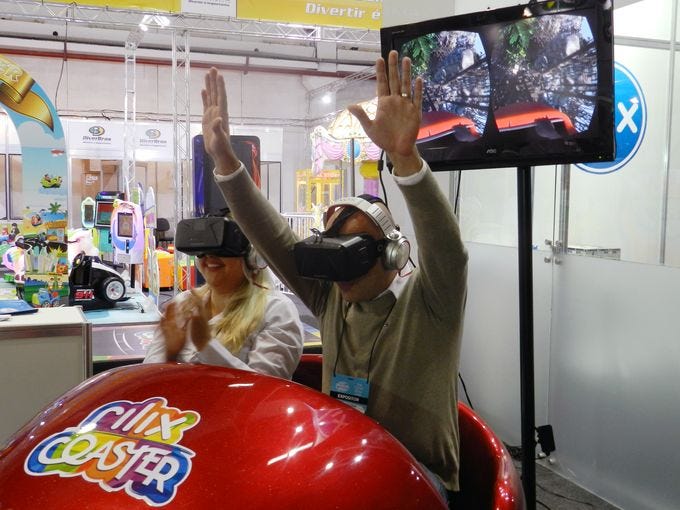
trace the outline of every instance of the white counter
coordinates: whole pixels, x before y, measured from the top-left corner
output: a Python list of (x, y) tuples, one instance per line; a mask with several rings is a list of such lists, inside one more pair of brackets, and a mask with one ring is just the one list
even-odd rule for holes
[(91, 375), (91, 325), (87, 321), (80, 307), (62, 307), (58, 308), (43, 308), (34, 313), (15, 315), (8, 320), (0, 322), (0, 448), (6, 439), (55, 399), (81, 382)]

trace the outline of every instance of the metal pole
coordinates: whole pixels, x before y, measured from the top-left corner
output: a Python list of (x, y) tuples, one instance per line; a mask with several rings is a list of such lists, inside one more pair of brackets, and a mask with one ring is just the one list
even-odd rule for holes
[[(668, 210), (671, 170), (670, 166), (673, 141), (673, 116), (669, 115), (666, 123), (667, 141), (664, 153), (664, 174), (661, 219), (660, 246), (659, 263), (663, 265), (666, 263), (667, 246), (668, 214)], [(667, 90), (667, 111), (673, 112), (673, 107), (676, 52), (678, 10), (678, 3), (673, 1), (671, 18), (672, 22), (669, 51), (669, 78)]]
[(518, 230), (519, 294), (520, 373), (521, 401), (522, 481), (526, 502), (526, 510), (536, 510), (535, 444), (534, 358), (533, 345), (533, 307), (532, 238), (531, 175), (530, 166), (521, 166), (517, 171)]
[(351, 137), (350, 142), (350, 167), (351, 165), (349, 176), (349, 196), (355, 196), (356, 191), (355, 188), (355, 158), (354, 154), (355, 150), (355, 139)]
[[(189, 34), (186, 30), (180, 32), (176, 30), (172, 32), (172, 75), (174, 144), (175, 228), (181, 219), (189, 216), (192, 199), (192, 180), (190, 122), (190, 59)], [(191, 271), (189, 257), (174, 252), (174, 280), (173, 293), (177, 294), (178, 290), (191, 288)], [(184, 260), (184, 271), (181, 271), (180, 258)]]

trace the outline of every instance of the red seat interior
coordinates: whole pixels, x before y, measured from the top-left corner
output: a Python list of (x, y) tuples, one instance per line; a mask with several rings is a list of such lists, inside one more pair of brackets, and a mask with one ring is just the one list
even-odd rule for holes
[[(461, 466), (460, 471), (460, 492), (457, 496), (453, 505), (456, 509), (485, 510), (520, 510), (524, 508), (524, 498), (520, 478), (509, 454), (501, 441), (473, 410), (459, 402), (458, 407), (459, 417)], [(294, 381), (320, 391), (321, 390), (322, 354), (303, 354), (301, 361), (293, 377)]]
[(461, 489), (456, 508), (473, 509), (520, 510), (524, 508), (524, 500), (520, 477), (508, 452), (502, 442), (489, 427), (472, 409), (458, 402), (461, 464), (460, 473), (460, 483)]

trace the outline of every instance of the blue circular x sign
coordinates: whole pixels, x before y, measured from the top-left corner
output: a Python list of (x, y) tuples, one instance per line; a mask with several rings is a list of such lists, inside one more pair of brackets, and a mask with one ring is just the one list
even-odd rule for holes
[(588, 163), (575, 165), (586, 172), (604, 174), (613, 172), (623, 167), (633, 158), (642, 143), (646, 129), (647, 111), (644, 95), (638, 82), (631, 72), (616, 61), (614, 67), (615, 99), (615, 122), (614, 120), (616, 149), (615, 159), (610, 162)]

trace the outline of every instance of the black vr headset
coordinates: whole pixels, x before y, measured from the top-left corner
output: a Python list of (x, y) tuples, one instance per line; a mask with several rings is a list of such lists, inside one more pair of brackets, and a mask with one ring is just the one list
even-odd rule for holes
[[(339, 207), (343, 208), (335, 219), (330, 229), (323, 232), (313, 229), (314, 234), (294, 245), (294, 255), (298, 273), (304, 277), (334, 281), (351, 281), (367, 273), (373, 266), (378, 258), (382, 257), (383, 266), (389, 270), (393, 269), (401, 270), (409, 259), (410, 247), (408, 240), (401, 234), (389, 215), (376, 202), (382, 202), (379, 198), (364, 194), (361, 197), (352, 197), (340, 200), (329, 207), (324, 220), (331, 217)], [(358, 209), (369, 216), (384, 234), (384, 238), (377, 240), (367, 234), (338, 235), (341, 226)]]
[(207, 255), (222, 257), (246, 257), (250, 251), (250, 243), (235, 222), (223, 217), (205, 217), (201, 218), (182, 219), (178, 224), (175, 235), (175, 248), (182, 253), (199, 257)]

